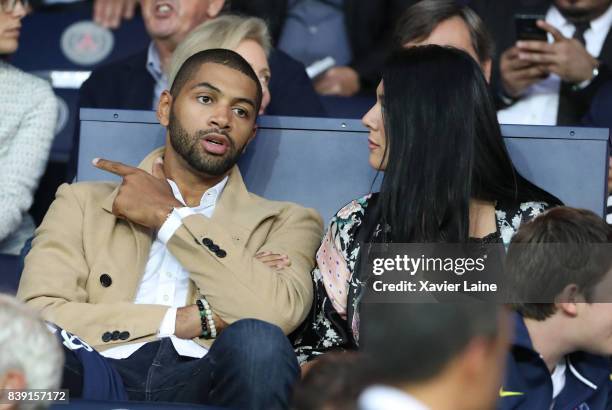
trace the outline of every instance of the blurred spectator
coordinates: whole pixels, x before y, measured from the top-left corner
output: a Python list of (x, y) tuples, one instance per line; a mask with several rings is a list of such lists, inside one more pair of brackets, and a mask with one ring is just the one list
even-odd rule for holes
[[(0, 396), (6, 394), (8, 390), (37, 389), (59, 389), (62, 372), (63, 355), (59, 343), (46, 326), (30, 309), (20, 304), (17, 300), (10, 296), (0, 294)], [(1, 410), (23, 410), (47, 407), (49, 403), (40, 402), (18, 406), (2, 401), (0, 405)]]
[[(135, 10), (139, 0), (93, 0), (93, 19), (97, 24), (110, 29), (115, 29), (119, 27), (122, 19), (128, 20), (133, 18)], [(32, 2), (35, 7), (46, 6), (51, 6), (77, 2), (82, 0), (32, 0)]]
[(609, 358), (612, 353), (612, 307), (610, 290), (612, 261), (610, 246), (612, 242), (612, 228), (591, 211), (560, 207), (546, 212), (520, 228), (509, 247), (506, 274), (514, 294), (515, 307), (518, 313), (515, 318), (515, 333), (503, 387), (499, 391), (500, 401), (498, 409), (582, 409), (601, 410), (611, 408), (611, 370)]
[(362, 304), (363, 318), (362, 327), (363, 353), (368, 357), (374, 368), (372, 374), (380, 384), (367, 388), (359, 398), (359, 408), (363, 410), (481, 410), (493, 408), (501, 381), (510, 332), (507, 312), (501, 307), (489, 304), (468, 302), (459, 304), (371, 303)]
[(358, 397), (369, 379), (368, 375), (361, 371), (363, 366), (360, 362), (361, 357), (357, 353), (349, 352), (338, 352), (326, 355), (314, 363), (307, 372), (302, 371), (303, 378), (296, 386), (293, 399), (292, 410), (351, 410), (356, 408)]
[[(472, 4), (492, 31), (501, 55), (496, 60), (494, 70), (495, 83), (501, 109), (498, 114), (501, 123), (548, 125), (577, 125), (587, 112), (597, 89), (611, 77), (609, 66), (612, 62), (612, 41), (608, 35), (612, 19), (612, 0), (534, 0), (502, 1), (474, 0)], [(532, 14), (544, 16), (544, 20), (537, 25), (547, 32), (549, 42), (539, 41), (518, 41), (514, 20), (515, 14)]]
[(274, 45), (308, 66), (327, 57), (332, 57), (336, 65), (315, 79), (315, 88), (321, 95), (353, 96), (361, 90), (373, 91), (379, 81), (383, 63), (391, 45), (392, 31), (397, 17), (416, 0), (232, 0), (231, 5), (232, 11), (260, 17), (269, 22)]
[(459, 4), (454, 0), (422, 0), (407, 10), (399, 20), (395, 35), (395, 42), (403, 47), (431, 44), (450, 46), (466, 51), (479, 63), (487, 80), (490, 81), (491, 71), (491, 63), (494, 51), (494, 45), (490, 34), (480, 17), (468, 7)]
[(33, 201), (33, 196), (46, 165), (53, 136), (57, 114), (57, 102), (49, 84), (41, 79), (25, 73), (7, 63), (1, 57), (11, 54), (17, 50), (22, 18), (26, 15), (27, 1), (17, 0), (0, 0), (0, 173), (2, 180), (0, 189), (0, 253), (18, 254), (25, 241), (32, 236), (35, 228), (34, 223), (28, 211)]
[[(79, 107), (93, 108), (155, 110), (162, 91), (169, 87), (166, 74), (174, 51), (191, 30), (200, 24), (218, 16), (224, 6), (224, 0), (169, 0), (165, 2), (159, 2), (152, 0), (141, 0), (141, 10), (147, 31), (152, 40), (147, 50), (93, 71), (91, 77), (83, 83), (79, 96)], [(320, 101), (311, 84), (302, 65), (282, 52), (273, 50), (269, 60), (274, 77), (270, 84), (270, 91), (274, 102), (268, 106), (267, 114), (278, 115), (325, 117), (325, 112)], [(78, 129), (73, 144), (67, 177), (71, 179), (75, 176), (78, 151)]]
[(270, 96), (269, 85), (271, 77), (271, 73), (267, 59), (270, 52), (270, 40), (267, 26), (264, 21), (258, 18), (224, 15), (199, 26), (192, 31), (173, 53), (172, 61), (168, 69), (168, 82), (171, 87), (178, 72), (183, 63), (192, 55), (204, 50), (216, 48), (231, 49), (241, 55), (251, 66), (260, 79), (263, 95), (261, 106), (259, 114), (263, 114), (270, 102)]

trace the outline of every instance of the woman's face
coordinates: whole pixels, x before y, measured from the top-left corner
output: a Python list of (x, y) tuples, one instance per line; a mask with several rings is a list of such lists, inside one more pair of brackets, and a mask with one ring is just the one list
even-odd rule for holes
[(15, 7), (11, 12), (7, 12), (0, 10), (0, 55), (14, 53), (17, 49), (21, 26), (21, 20), (26, 14), (26, 10), (21, 2), (22, 1), (17, 1)]
[(387, 138), (386, 137), (383, 119), (383, 108), (382, 103), (384, 96), (383, 82), (381, 82), (377, 88), (377, 102), (365, 115), (362, 119), (363, 124), (369, 129), (368, 147), (370, 151), (369, 162), (372, 167), (378, 170), (384, 171), (386, 168), (388, 160), (388, 153), (386, 149)]
[(260, 80), (263, 94), (261, 106), (259, 114), (263, 114), (271, 99), (269, 88), (269, 84), (271, 76), (271, 72), (268, 63), (264, 50), (258, 42), (251, 40), (244, 40), (234, 51), (243, 57), (251, 66)]

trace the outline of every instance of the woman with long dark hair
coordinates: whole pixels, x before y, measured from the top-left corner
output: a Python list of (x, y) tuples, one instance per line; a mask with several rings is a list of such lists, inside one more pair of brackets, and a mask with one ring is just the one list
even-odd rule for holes
[(514, 167), (504, 144), (492, 99), (480, 67), (467, 53), (453, 48), (430, 45), (396, 51), (387, 61), (377, 93), (377, 104), (362, 118), (369, 131), (370, 165), (384, 173), (380, 192), (353, 201), (339, 211), (332, 220), (317, 255), (317, 265), (313, 272), (316, 290), (313, 309), (296, 341), (298, 356), (301, 363), (333, 348), (357, 348), (359, 343), (359, 304), (367, 278), (359, 278), (358, 266), (361, 245), (374, 242), (423, 243), (509, 242), (521, 223), (532, 218), (551, 206), (560, 205), (559, 200), (522, 177)]

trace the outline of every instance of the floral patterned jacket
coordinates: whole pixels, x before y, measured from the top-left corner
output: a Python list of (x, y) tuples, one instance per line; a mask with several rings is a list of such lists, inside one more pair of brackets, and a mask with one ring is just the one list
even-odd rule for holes
[[(369, 204), (375, 200), (377, 194), (371, 194), (352, 201), (337, 212), (331, 221), (316, 256), (317, 263), (312, 272), (315, 290), (315, 299), (309, 316), (298, 332), (294, 344), (298, 360), (302, 363), (331, 350), (357, 349), (359, 344), (359, 304), (365, 284), (355, 273), (356, 264), (359, 258), (360, 250), (359, 243), (355, 239)], [(531, 219), (549, 208), (549, 204), (542, 202), (526, 202), (512, 206), (496, 205), (497, 232), (493, 233), (482, 240), (488, 242), (502, 242), (507, 245), (522, 223)]]

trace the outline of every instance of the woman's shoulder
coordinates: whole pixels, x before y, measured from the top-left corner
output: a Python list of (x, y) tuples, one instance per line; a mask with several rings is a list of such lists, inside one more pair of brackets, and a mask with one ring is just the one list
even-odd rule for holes
[(367, 209), (377, 198), (377, 193), (371, 193), (355, 199), (351, 201), (338, 210), (334, 216), (332, 217), (331, 224), (338, 223), (361, 220)]
[(7, 91), (20, 94), (49, 96), (53, 94), (52, 88), (48, 81), (36, 76), (23, 71), (22, 70), (7, 63), (0, 62), (0, 87)]

